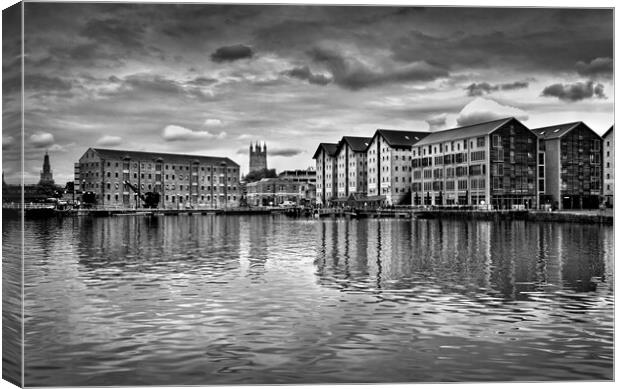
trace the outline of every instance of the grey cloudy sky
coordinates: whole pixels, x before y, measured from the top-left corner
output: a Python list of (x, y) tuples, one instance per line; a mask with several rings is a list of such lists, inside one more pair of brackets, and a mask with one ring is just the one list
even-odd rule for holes
[[(312, 155), (319, 142), (337, 142), (343, 135), (370, 136), (378, 127), (408, 130), (434, 130), (507, 116), (516, 116), (531, 128), (581, 120), (601, 134), (613, 124), (613, 15), (610, 9), (405, 8), (401, 7), (293, 6), (168, 4), (101, 4), (25, 3), (25, 182), (37, 182), (45, 149), (49, 150), (57, 182), (72, 180), (73, 164), (89, 146), (229, 156), (247, 172), (249, 141), (267, 141), (270, 166), (279, 170), (313, 166)], [(3, 118), (3, 160), (16, 157), (19, 134), (18, 116), (10, 110), (17, 107), (19, 86), (19, 40), (3, 46), (4, 113)], [(17, 181), (18, 168), (5, 162), (6, 181)], [(5, 14), (4, 36), (12, 26)]]

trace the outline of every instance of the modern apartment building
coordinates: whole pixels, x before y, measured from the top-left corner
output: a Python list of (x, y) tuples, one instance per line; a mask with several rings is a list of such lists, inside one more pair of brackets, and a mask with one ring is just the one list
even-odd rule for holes
[(329, 205), (330, 201), (334, 200), (337, 196), (337, 167), (336, 152), (339, 144), (334, 143), (320, 143), (313, 157), (316, 162), (316, 190), (317, 202), (325, 206)]
[(344, 136), (339, 143), (336, 151), (337, 171), (337, 197), (340, 199), (346, 199), (352, 194), (366, 195), (367, 191), (367, 157), (366, 150), (373, 138)]
[(403, 202), (409, 203), (410, 198), (406, 198), (409, 194), (411, 187), (411, 152), (412, 146), (432, 133), (428, 132), (400, 131), (395, 130), (377, 129), (367, 149), (367, 189), (368, 197), (372, 200), (378, 199), (386, 205), (397, 205)]
[(535, 134), (515, 118), (507, 118), (498, 120), (441, 131), (434, 132), (417, 142), (412, 149), (412, 186), (412, 205), (466, 205), (489, 206), (496, 209), (533, 208), (537, 207), (538, 197), (536, 178), (538, 139)]
[(614, 201), (614, 126), (611, 126), (604, 134), (602, 137), (603, 141), (603, 161), (604, 165), (603, 170), (603, 192), (605, 205), (609, 207), (613, 207)]
[(75, 179), (79, 184), (80, 190), (95, 192), (98, 206), (139, 207), (143, 204), (139, 197), (147, 192), (157, 192), (160, 196), (159, 208), (202, 207), (213, 208), (238, 207), (240, 196), (239, 178), (240, 172), (239, 165), (229, 158), (191, 155), (89, 148), (74, 166)]
[(545, 202), (549, 202), (553, 205), (557, 205), (559, 209), (593, 209), (598, 208), (603, 191), (602, 186), (602, 155), (603, 151), (602, 138), (581, 121), (544, 127), (533, 130), (538, 136), (540, 140), (540, 153), (544, 152), (544, 168)]

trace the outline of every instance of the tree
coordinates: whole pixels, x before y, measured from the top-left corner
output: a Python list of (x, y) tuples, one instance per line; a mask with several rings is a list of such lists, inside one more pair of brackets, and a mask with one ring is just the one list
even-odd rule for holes
[(276, 170), (274, 169), (261, 169), (263, 170), (259, 170), (248, 173), (243, 179), (247, 182), (253, 182), (258, 181), (264, 178), (277, 178)]

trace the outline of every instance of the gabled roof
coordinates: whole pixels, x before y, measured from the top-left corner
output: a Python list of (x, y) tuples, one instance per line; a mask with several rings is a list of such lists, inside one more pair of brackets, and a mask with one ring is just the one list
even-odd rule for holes
[(330, 156), (334, 156), (336, 153), (338, 147), (338, 143), (320, 143), (318, 147), (313, 156), (313, 159), (316, 159), (319, 153), (323, 150)]
[(381, 135), (391, 147), (404, 147), (409, 148), (431, 133), (430, 132), (412, 131), (405, 131), (385, 129), (377, 129), (373, 137), (373, 140), (377, 135)]
[(602, 138), (605, 138), (612, 133), (613, 133), (614, 128), (613, 124), (602, 136)]
[(337, 155), (345, 144), (348, 144), (352, 151), (357, 152), (365, 152), (369, 146), (373, 138), (363, 137), (344, 136), (338, 144), (336, 152)]
[(518, 122), (514, 117), (507, 118), (480, 123), (456, 128), (433, 132), (415, 145), (420, 146), (467, 138), (485, 135), (489, 134), (511, 121), (514, 120)]
[(565, 135), (573, 129), (584, 122), (572, 122), (568, 123), (550, 126), (535, 129), (531, 130), (540, 138), (546, 140), (559, 138)]
[(188, 160), (196, 160), (200, 163), (214, 165), (224, 162), (228, 165), (240, 166), (236, 162), (226, 157), (218, 157), (197, 155), (150, 152), (123, 150), (92, 148), (102, 159), (121, 160), (127, 157), (134, 160), (155, 160), (161, 158), (166, 163), (175, 163), (184, 164), (188, 163)]

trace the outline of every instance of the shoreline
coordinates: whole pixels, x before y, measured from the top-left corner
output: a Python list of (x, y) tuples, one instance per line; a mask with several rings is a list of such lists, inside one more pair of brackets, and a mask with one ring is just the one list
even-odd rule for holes
[[(537, 222), (553, 222), (613, 225), (613, 213), (601, 211), (553, 211), (531, 210), (488, 210), (414, 209), (406, 208), (384, 209), (320, 209), (314, 210), (299, 208), (247, 208), (225, 209), (97, 209), (57, 210), (50, 208), (25, 209), (25, 219), (43, 219), (55, 217), (76, 217), (145, 216), (211, 215), (233, 216), (238, 215), (285, 215), (291, 217), (324, 218), (347, 218), (352, 219), (375, 218), (435, 219), (454, 220), (486, 220), (490, 221), (509, 220), (521, 220)], [(23, 210), (16, 208), (3, 208), (2, 216), (8, 219), (15, 219), (21, 216)]]

